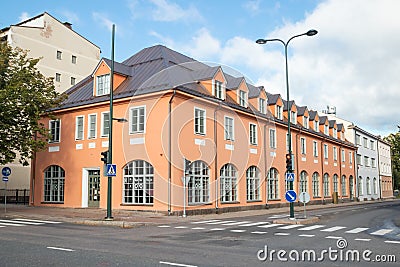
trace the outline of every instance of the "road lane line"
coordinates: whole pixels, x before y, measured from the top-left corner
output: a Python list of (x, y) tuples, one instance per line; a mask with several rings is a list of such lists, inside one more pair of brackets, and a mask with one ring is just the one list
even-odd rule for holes
[(372, 233), (371, 234), (371, 235), (375, 235), (382, 236), (393, 231), (393, 229), (381, 229)]
[(265, 228), (270, 228), (282, 225), (283, 224), (268, 224), (266, 225), (262, 225), (256, 227)]
[(328, 239), (344, 239), (342, 237), (334, 236), (328, 236), (324, 238)]
[(61, 222), (53, 221), (41, 220), (29, 219), (25, 219), (17, 218), (19, 219), (15, 219), (13, 220), (24, 221), (28, 221), (42, 223), (57, 224), (63, 223)]
[(26, 225), (14, 223), (1, 223), (0, 221), (0, 225), (7, 226), (17, 226), (21, 227), (22, 226), (26, 226)]
[(208, 223), (213, 222), (220, 221), (222, 220), (217, 220), (219, 219), (215, 220), (210, 220), (202, 221), (190, 222), (193, 224), (197, 224)]
[(234, 223), (237, 221), (219, 221), (215, 222), (210, 222), (205, 224), (212, 225), (221, 224), (230, 223)]
[(368, 242), (372, 239), (367, 239), (357, 238), (353, 240), (358, 241)]
[(296, 224), (294, 225), (290, 225), (279, 227), (278, 228), (278, 229), (282, 229), (286, 230), (295, 228), (304, 226), (301, 224)]
[(267, 224), (270, 222), (259, 222), (249, 223), (243, 222), (246, 224), (241, 224), (238, 226), (243, 227), (256, 226), (258, 225)]
[(222, 231), (226, 229), (224, 228), (214, 228), (210, 229), (210, 231)]
[(291, 234), (289, 233), (282, 233), (278, 232), (280, 233), (276, 233), (273, 235), (280, 236), (288, 236)]
[(320, 230), (320, 231), (327, 232), (332, 232), (342, 229), (346, 228), (347, 227), (339, 226), (334, 226), (336, 227), (332, 227), (325, 229)]
[(176, 263), (170, 262), (160, 261), (159, 264), (161, 264), (173, 266), (188, 267), (198, 267), (195, 265), (191, 265)]
[(228, 226), (237, 225), (244, 223), (249, 223), (252, 221), (245, 221), (241, 222), (238, 222), (224, 223), (220, 225)]
[(72, 252), (76, 250), (66, 248), (56, 247), (47, 247), (48, 249), (57, 250), (69, 252)]
[(361, 228), (355, 228), (351, 230), (345, 232), (348, 233), (354, 234), (362, 232), (369, 229), (370, 228), (365, 228), (359, 227)]
[(203, 227), (195, 227), (190, 229), (194, 230), (205, 230), (205, 228)]
[(324, 227), (326, 225), (313, 225), (311, 226), (310, 226), (298, 229), (298, 230), (303, 231), (308, 231), (313, 230)]
[(303, 237), (313, 237), (316, 235), (310, 234), (301, 234), (298, 236)]
[(383, 242), (387, 243), (398, 244), (400, 244), (400, 241), (399, 241), (388, 240)]
[(229, 231), (239, 233), (242, 233), (247, 231), (243, 229), (234, 229)]
[(185, 229), (189, 227), (186, 226), (177, 226), (173, 228), (177, 229)]
[(169, 228), (172, 226), (166, 225), (161, 225), (157, 227), (161, 228)]
[(0, 220), (0, 222), (13, 223), (21, 224), (32, 225), (41, 225), (45, 223), (30, 222), (28, 221), (13, 220)]
[(262, 235), (260, 234), (265, 234), (268, 232), (260, 231), (255, 231), (250, 233), (255, 234), (257, 234)]

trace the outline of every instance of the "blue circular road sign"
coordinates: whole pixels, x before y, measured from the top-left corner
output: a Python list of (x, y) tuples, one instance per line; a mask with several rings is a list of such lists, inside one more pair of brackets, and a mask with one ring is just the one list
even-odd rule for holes
[(7, 167), (3, 167), (5, 168), (2, 168), (2, 175), (5, 176), (10, 176), (11, 172), (11, 168)]
[(285, 197), (288, 202), (294, 202), (296, 200), (297, 196), (296, 192), (292, 190), (288, 190), (285, 194)]

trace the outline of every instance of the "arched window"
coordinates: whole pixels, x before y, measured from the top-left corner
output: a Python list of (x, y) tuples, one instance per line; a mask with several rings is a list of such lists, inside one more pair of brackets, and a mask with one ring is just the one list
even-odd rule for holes
[(377, 180), (375, 176), (373, 179), (373, 194), (377, 194)]
[(189, 175), (188, 192), (188, 203), (190, 204), (209, 203), (209, 169), (207, 165), (202, 161), (194, 161), (190, 167)]
[(345, 196), (347, 195), (346, 188), (346, 176), (344, 175), (342, 175), (341, 180), (341, 196)]
[(370, 183), (370, 179), (368, 176), (366, 179), (366, 185), (367, 195), (370, 195), (371, 193)]
[(149, 163), (145, 161), (141, 160), (137, 160), (130, 162), (124, 167), (123, 172), (123, 202), (129, 204), (153, 204), (154, 174), (153, 166)]
[(220, 182), (221, 198), (221, 202), (230, 202), (237, 201), (237, 171), (235, 167), (231, 164), (226, 164), (221, 168), (220, 173)]
[(247, 200), (249, 201), (256, 200), (260, 200), (260, 194), (259, 190), (260, 184), (259, 171), (256, 166), (251, 166), (247, 169), (246, 174), (247, 194)]
[(55, 165), (51, 165), (45, 170), (44, 175), (44, 201), (47, 202), (57, 202), (61, 203), (64, 202), (64, 193), (65, 175), (65, 171), (59, 166)]
[(271, 168), (268, 173), (268, 199), (279, 199), (279, 184), (278, 173), (277, 169), (273, 168)]
[(325, 172), (323, 179), (323, 188), (324, 196), (327, 197), (329, 196), (329, 175), (326, 173)]
[(320, 196), (319, 193), (319, 174), (316, 172), (314, 172), (312, 176), (312, 181), (313, 195), (314, 197), (318, 197)]
[(333, 192), (338, 192), (338, 175), (336, 174), (334, 174), (333, 179)]
[(363, 180), (361, 176), (358, 178), (358, 192), (359, 196), (363, 195)]
[(307, 192), (307, 173), (304, 171), (303, 170), (300, 174), (300, 182), (299, 186), (300, 192)]

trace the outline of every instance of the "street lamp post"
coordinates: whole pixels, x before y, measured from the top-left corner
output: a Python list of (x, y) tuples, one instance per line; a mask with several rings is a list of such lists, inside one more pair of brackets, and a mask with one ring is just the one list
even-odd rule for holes
[[(286, 87), (287, 99), (288, 117), (287, 121), (288, 131), (288, 152), (290, 156), (291, 160), (292, 158), (291, 135), (291, 123), (290, 119), (291, 115), (291, 104), (289, 96), (289, 90), (288, 67), (288, 52), (287, 54), (288, 46), (289, 44), (292, 39), (302, 36), (311, 36), (316, 35), (319, 31), (311, 29), (305, 33), (304, 33), (293, 36), (289, 38), (287, 42), (282, 41), (284, 40), (274, 38), (272, 39), (259, 39), (255, 42), (258, 44), (265, 44), (269, 42), (277, 41), (283, 44), (285, 49), (286, 79)], [(294, 219), (294, 203), (290, 201), (290, 219)], [(293, 181), (289, 181), (289, 189), (293, 191)], [(291, 164), (290, 165), (291, 167), (286, 171), (292, 173), (293, 171)]]

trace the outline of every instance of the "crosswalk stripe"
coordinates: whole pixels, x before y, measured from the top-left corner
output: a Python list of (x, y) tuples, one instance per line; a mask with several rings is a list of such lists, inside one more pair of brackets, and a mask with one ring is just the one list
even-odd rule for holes
[(231, 222), (226, 222), (220, 225), (229, 226), (239, 225), (249, 223), (252, 221), (246, 221), (238, 222), (235, 221)]
[(278, 227), (278, 229), (282, 229), (286, 230), (295, 228), (303, 226), (302, 224), (297, 224), (293, 225), (289, 225), (280, 227)]
[(205, 224), (213, 225), (227, 223), (233, 223), (237, 221), (218, 221), (216, 222), (210, 222)]
[(212, 228), (214, 229), (210, 229), (210, 231), (222, 231), (226, 229), (224, 228)]
[(261, 234), (259, 235), (264, 234), (268, 232), (260, 231), (255, 231), (250, 233), (255, 234)]
[(286, 236), (290, 235), (290, 233), (275, 233), (276, 236)]
[(328, 236), (324, 238), (328, 239), (344, 239), (342, 237), (334, 236)]
[(234, 229), (229, 231), (239, 233), (245, 232), (247, 231), (243, 229)]
[(205, 220), (207, 221), (202, 221), (190, 222), (193, 224), (199, 224), (213, 222), (220, 221), (222, 220)]
[(173, 228), (177, 229), (185, 229), (189, 227), (186, 226), (178, 226)]
[(357, 238), (353, 240), (358, 241), (368, 242), (372, 239), (367, 239)]
[(241, 224), (238, 226), (242, 227), (257, 226), (255, 225), (269, 224), (269, 222), (257, 222), (253, 223)]
[(313, 237), (316, 235), (310, 234), (301, 234), (298, 236), (303, 237)]
[(268, 224), (266, 225), (261, 225), (256, 227), (265, 228), (269, 228), (279, 226), (283, 224)]
[(361, 228), (355, 228), (351, 230), (347, 231), (346, 232), (346, 233), (350, 233), (353, 234), (362, 232), (369, 229), (370, 228), (363, 228), (359, 227)]
[(206, 228), (200, 227), (195, 227), (190, 229), (197, 230), (203, 230)]
[(313, 230), (324, 227), (326, 225), (313, 225), (311, 226), (310, 226), (298, 229), (299, 230), (304, 231), (308, 231)]
[(26, 226), (26, 225), (14, 223), (1, 223), (0, 221), (0, 225), (7, 226), (17, 226), (21, 227), (22, 226)]
[(388, 241), (383, 241), (386, 243), (400, 244), (400, 241), (386, 240)]
[(157, 227), (161, 228), (169, 228), (172, 226), (166, 225), (161, 225)]
[(339, 226), (334, 226), (336, 227), (332, 227), (325, 229), (320, 230), (320, 231), (327, 232), (332, 232), (342, 229), (346, 228), (347, 227)]
[(393, 229), (381, 229), (372, 233), (371, 234), (373, 235), (377, 235), (382, 236), (393, 231)]
[(43, 223), (32, 222), (26, 221), (9, 220), (0, 220), (0, 222), (11, 223), (23, 224), (28, 225), (42, 225)]
[(23, 219), (17, 218), (19, 219), (15, 219), (13, 220), (22, 221), (26, 221), (35, 222), (42, 223), (55, 224), (59, 224), (63, 222), (52, 221), (42, 220), (27, 219)]

